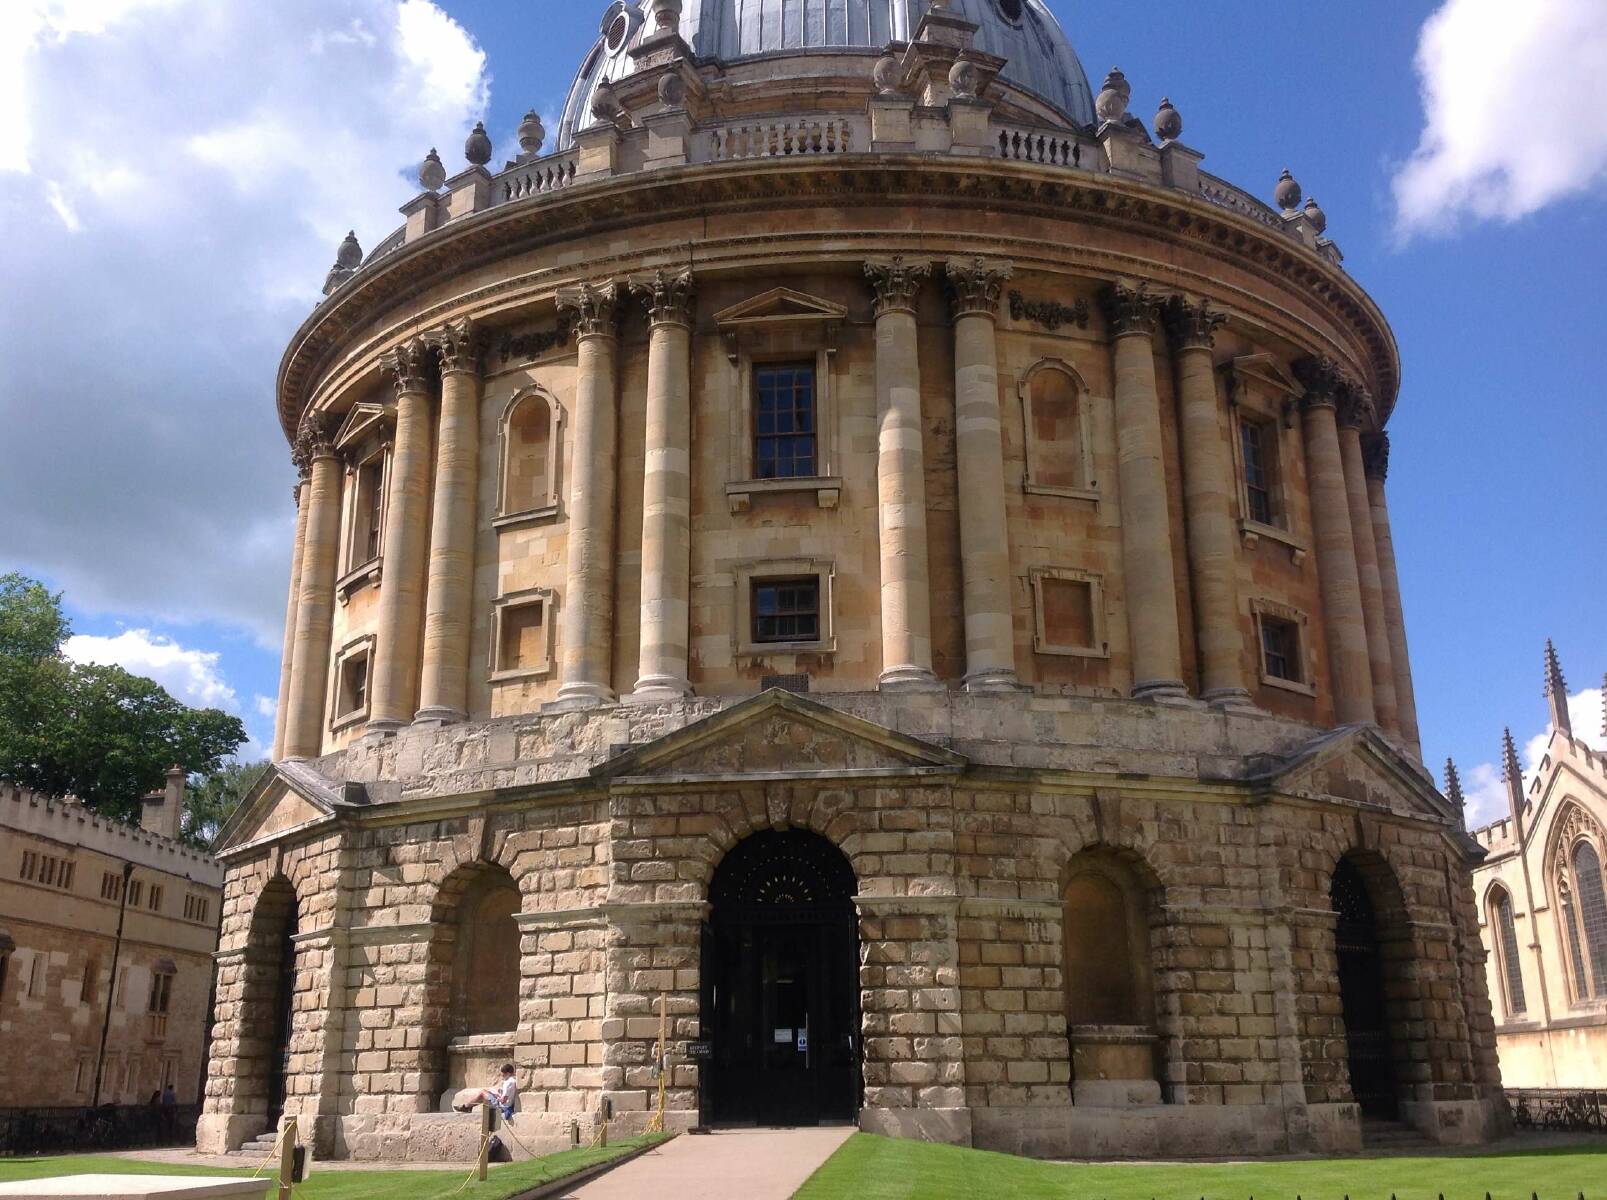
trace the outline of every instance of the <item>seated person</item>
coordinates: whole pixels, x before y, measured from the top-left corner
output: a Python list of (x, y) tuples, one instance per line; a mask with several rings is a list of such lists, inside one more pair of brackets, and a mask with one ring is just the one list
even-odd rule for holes
[(517, 1095), (514, 1064), (508, 1063), (501, 1067), (499, 1081), (492, 1087), (481, 1089), (465, 1089), (458, 1092), (454, 1099), (453, 1108), (459, 1112), (469, 1112), (478, 1104), (488, 1104), (499, 1110), (505, 1120), (511, 1119)]

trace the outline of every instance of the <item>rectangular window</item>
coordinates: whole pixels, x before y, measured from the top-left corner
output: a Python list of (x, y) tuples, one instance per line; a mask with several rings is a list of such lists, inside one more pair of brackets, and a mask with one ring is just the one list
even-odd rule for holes
[(58, 874), (57, 886), (63, 890), (70, 890), (73, 885), (76, 864), (71, 861), (66, 861), (61, 864)]
[(149, 909), (154, 912), (160, 911), (162, 906), (163, 894), (164, 888), (160, 885), (153, 885), (150, 890)]
[(144, 886), (142, 882), (137, 880), (131, 880), (127, 886), (127, 895), (129, 907), (138, 907), (142, 905), (144, 894)]
[(540, 667), (546, 660), (546, 643), (544, 625), (544, 602), (538, 601), (506, 605), (500, 613), (500, 633), (495, 671), (533, 670)]
[(1044, 641), (1051, 646), (1090, 649), (1096, 648), (1096, 630), (1094, 604), (1094, 588), (1092, 582), (1057, 578), (1044, 578), (1041, 583), (1041, 601), (1043, 609)]
[(111, 902), (118, 902), (121, 898), (123, 883), (120, 874), (113, 872), (104, 872), (101, 889), (101, 898)]
[(36, 998), (42, 996), (46, 989), (47, 964), (45, 956), (41, 953), (35, 953), (30, 964), (30, 971), (26, 993), (30, 997)]
[(793, 579), (754, 579), (751, 585), (752, 640), (756, 643), (812, 642), (820, 640), (820, 587), (818, 577), (810, 576)]
[(74, 1087), (75, 1093), (84, 1093), (88, 1091), (92, 1074), (92, 1060), (80, 1058), (77, 1062)]
[(1305, 683), (1301, 663), (1299, 627), (1295, 622), (1263, 614), (1260, 619), (1261, 637), (1264, 673), (1271, 678), (1297, 683)]
[(51, 856), (42, 856), (39, 874), (39, 882), (46, 886), (53, 886), (56, 881), (58, 860)]
[(754, 477), (760, 479), (808, 478), (817, 475), (817, 434), (815, 414), (815, 367), (813, 363), (759, 364), (754, 369)]
[(20, 878), (26, 881), (31, 881), (35, 878), (38, 867), (38, 855), (32, 851), (24, 851), (22, 855), (21, 867), (19, 872)]
[(128, 974), (128, 967), (124, 966), (117, 973), (112, 1004), (116, 1008), (126, 1008), (126, 989)]
[(148, 1036), (154, 1039), (164, 1038), (166, 1034), (173, 976), (163, 972), (158, 972), (152, 976), (151, 988), (148, 999), (147, 1014)]
[(1274, 497), (1276, 458), (1276, 430), (1271, 424), (1242, 417), (1240, 423), (1244, 478), (1249, 519), (1263, 525), (1273, 525), (1275, 520)]
[(184, 914), (186, 919), (197, 922), (206, 922), (208, 909), (208, 903), (205, 897), (192, 894), (186, 896)]
[(377, 454), (358, 467), (355, 473), (355, 499), (353, 511), (354, 527), (352, 540), (350, 568), (356, 568), (378, 557), (381, 543), (383, 504), (383, 456)]
[(358, 714), (367, 709), (368, 665), (368, 652), (364, 650), (347, 656), (341, 663), (337, 704), (337, 718)]
[(86, 962), (81, 982), (80, 997), (80, 1004), (90, 1005), (94, 1003), (96, 987), (98, 980), (98, 965), (95, 959), (91, 958)]

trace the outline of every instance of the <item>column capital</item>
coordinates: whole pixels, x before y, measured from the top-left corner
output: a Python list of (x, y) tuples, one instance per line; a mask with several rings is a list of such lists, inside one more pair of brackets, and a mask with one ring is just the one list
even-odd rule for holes
[(945, 265), (945, 272), (953, 315), (956, 319), (965, 315), (983, 315), (992, 318), (996, 316), (1003, 284), (1013, 275), (1013, 265), (1009, 262), (985, 259), (979, 256), (969, 259), (949, 260)]
[(875, 315), (879, 317), (891, 311), (914, 311), (916, 295), (930, 274), (930, 265), (923, 262), (908, 262), (900, 255), (888, 260), (874, 260), (865, 262), (864, 271), (875, 293)]
[(667, 271), (661, 268), (649, 275), (629, 280), (629, 290), (643, 303), (651, 325), (670, 324), (689, 326), (693, 323), (695, 281), (691, 270)]
[(1300, 401), (1303, 410), (1318, 408), (1337, 408), (1341, 392), (1345, 386), (1343, 374), (1335, 361), (1325, 356), (1308, 356), (1294, 361), (1291, 365), (1294, 375), (1306, 391)]
[(306, 412), (299, 425), (291, 458), (304, 476), (310, 476), (312, 464), (318, 458), (336, 458), (334, 439), (336, 427), (332, 414), (316, 410)]
[(1337, 418), (1340, 428), (1359, 431), (1367, 429), (1376, 423), (1376, 413), (1371, 396), (1366, 390), (1353, 382), (1347, 381), (1339, 390)]
[(1163, 315), (1171, 348), (1174, 352), (1191, 349), (1213, 349), (1215, 328), (1226, 321), (1226, 315), (1211, 310), (1208, 301), (1202, 298), (1197, 304), (1182, 295), (1172, 295), (1165, 303)]
[(1148, 282), (1141, 280), (1131, 287), (1119, 282), (1109, 285), (1103, 292), (1100, 298), (1111, 337), (1117, 338), (1133, 335), (1152, 337), (1158, 326), (1161, 301), (1148, 291)]
[(1390, 448), (1390, 441), (1388, 433), (1382, 430), (1362, 435), (1362, 450), (1365, 477), (1384, 481), (1387, 477)]
[(444, 324), (426, 333), (423, 341), (437, 357), (442, 375), (455, 374), (479, 375), (481, 368), (481, 361), (486, 345), (485, 335), (471, 318), (464, 318)]
[(398, 398), (410, 394), (422, 393), (427, 389), (429, 376), (430, 352), (423, 337), (407, 340), (380, 356), (380, 365), (392, 383)]
[(616, 281), (611, 280), (596, 284), (583, 283), (559, 289), (555, 300), (559, 311), (573, 314), (572, 325), (579, 339), (610, 337), (616, 335), (619, 316), (619, 286)]

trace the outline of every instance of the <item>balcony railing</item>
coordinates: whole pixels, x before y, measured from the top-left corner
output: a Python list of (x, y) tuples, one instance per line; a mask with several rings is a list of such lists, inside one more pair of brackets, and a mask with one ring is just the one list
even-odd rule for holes
[(869, 149), (851, 118), (840, 116), (821, 116), (754, 121), (720, 126), (703, 132), (694, 151), (694, 161), (717, 162), (766, 158), (847, 154)]
[(1067, 167), (1083, 167), (1085, 156), (1090, 165), (1099, 160), (1097, 143), (1085, 150), (1077, 135), (1061, 130), (1012, 126), (998, 128), (997, 139), (1001, 158)]
[(546, 194), (574, 184), (578, 163), (577, 157), (573, 151), (552, 155), (525, 163), (517, 164), (498, 175), (493, 182), (493, 205)]

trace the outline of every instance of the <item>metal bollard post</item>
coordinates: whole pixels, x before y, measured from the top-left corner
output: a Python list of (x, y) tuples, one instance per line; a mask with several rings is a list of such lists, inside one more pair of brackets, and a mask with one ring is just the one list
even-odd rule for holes
[(278, 1177), (278, 1200), (291, 1200), (297, 1132), (297, 1119), (293, 1116), (286, 1119), (280, 1142), (280, 1159)]

